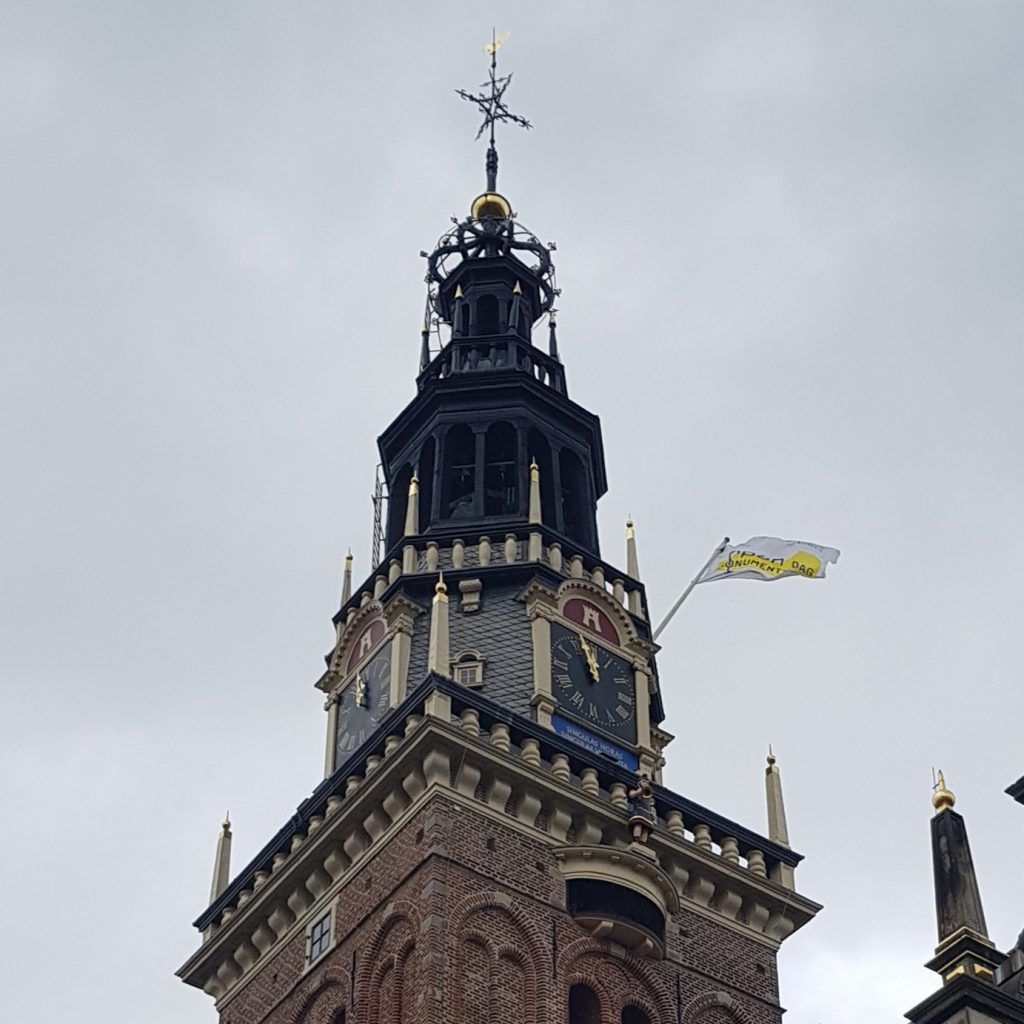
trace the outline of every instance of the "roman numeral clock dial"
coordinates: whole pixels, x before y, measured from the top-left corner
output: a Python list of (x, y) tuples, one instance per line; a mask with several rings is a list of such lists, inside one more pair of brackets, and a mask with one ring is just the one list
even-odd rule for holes
[(371, 660), (360, 667), (345, 685), (339, 697), (338, 708), (335, 764), (340, 765), (346, 757), (364, 743), (372, 734), (387, 711), (390, 703), (391, 647), (388, 643)]
[(636, 717), (634, 675), (630, 663), (604, 648), (584, 634), (557, 623), (551, 623), (552, 688), (560, 711), (580, 721), (589, 728), (630, 743), (636, 742)]

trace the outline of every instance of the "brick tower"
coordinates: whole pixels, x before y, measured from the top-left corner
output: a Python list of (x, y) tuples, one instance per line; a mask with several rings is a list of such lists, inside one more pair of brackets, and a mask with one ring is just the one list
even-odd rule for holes
[[(570, 398), (556, 339), (552, 251), (521, 225), (498, 187), (494, 123), (508, 118), (492, 53), (491, 94), (477, 97), (490, 130), (486, 190), (427, 256), (428, 304), (415, 397), (378, 439), (388, 511), (379, 503), (372, 573), (355, 589), (348, 561), (334, 645), (317, 686), (327, 699), (326, 777), (254, 859), (231, 879), (227, 822), (218, 845), (211, 903), (196, 921), (203, 943), (178, 974), (214, 998), (223, 1024), (671, 1024), (780, 1024), (776, 955), (781, 942), (819, 908), (796, 892), (778, 769), (771, 758), (766, 773), (770, 835), (762, 836), (661, 786), (665, 733), (658, 670), (632, 524), (627, 525), (625, 569), (605, 561), (599, 551), (595, 506), (606, 489), (600, 422)], [(547, 320), (547, 352), (533, 345), (534, 329)]]

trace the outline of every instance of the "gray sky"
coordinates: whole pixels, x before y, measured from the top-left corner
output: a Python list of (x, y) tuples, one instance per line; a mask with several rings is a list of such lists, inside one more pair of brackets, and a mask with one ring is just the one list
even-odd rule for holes
[(559, 243), (560, 342), (573, 398), (602, 415), (611, 487), (599, 510), (605, 557), (622, 562), (622, 521), (632, 512), (653, 608), (663, 611), (721, 538), (766, 533), (838, 546), (844, 554), (826, 582), (719, 583), (699, 588), (665, 636), (660, 666), (673, 742), (666, 782), (747, 825), (764, 829), (762, 770), (769, 740), (781, 760), (801, 890), (827, 907), (781, 954), (782, 997), (791, 1024), (896, 1020), (938, 982), (920, 967), (935, 945), (928, 835), (930, 766), (941, 765), (967, 819), (992, 934), (1005, 947), (1024, 923), (1019, 851), (1023, 818), (1001, 789), (1021, 774), (1021, 454), (1024, 9), (1018, 2), (514, 4), (97, 3), (8, 3), (0, 46), (0, 355), (0, 432), (3, 464), (0, 667), (6, 713), (0, 756), (6, 1013), (18, 1020), (213, 1022), (212, 1001), (172, 977), (199, 938), (189, 925), (207, 897), (217, 825), (228, 806), (236, 823), (236, 868), (256, 851), (321, 777), (324, 717), (316, 690), (348, 544), (366, 571), (375, 437), (412, 395), (423, 298), (421, 248), (427, 248), (483, 186), (474, 114), (451, 90), (484, 80), (482, 45), (493, 23), (513, 30), (504, 65), (516, 75), (509, 98), (536, 129), (502, 136), (500, 184), (529, 228)]

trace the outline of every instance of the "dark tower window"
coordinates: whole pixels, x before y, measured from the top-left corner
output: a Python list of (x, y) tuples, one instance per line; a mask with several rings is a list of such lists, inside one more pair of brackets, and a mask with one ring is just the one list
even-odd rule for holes
[(407, 510), (408, 492), (413, 470), (411, 465), (406, 464), (399, 471), (393, 480), (389, 484), (388, 514), (387, 545), (388, 549), (398, 542), (404, 534), (404, 528)]
[(487, 335), (499, 333), (499, 305), (497, 297), (488, 293), (479, 298), (476, 304), (476, 335)]
[(590, 542), (588, 489), (584, 468), (579, 458), (574, 453), (562, 450), (560, 462), (562, 508), (565, 534), (588, 546)]
[(442, 506), (443, 516), (454, 519), (473, 517), (476, 473), (475, 460), (475, 440), (473, 432), (467, 427), (461, 425), (453, 428), (446, 436), (444, 447), (444, 472)]
[(631, 1005), (624, 1008), (621, 1015), (621, 1024), (651, 1024), (649, 1016), (644, 1011), (637, 1007)]
[(458, 331), (461, 336), (467, 336), (469, 331), (469, 306), (463, 301), (459, 309), (458, 324)]
[(485, 515), (515, 515), (518, 511), (518, 498), (517, 435), (514, 427), (507, 423), (497, 423), (488, 428), (486, 439), (485, 478)]
[(435, 438), (429, 438), (424, 444), (421, 450), (418, 467), (420, 500), (419, 505), (419, 529), (422, 534), (430, 526), (432, 515), (432, 501), (434, 489), (435, 463)]
[(597, 996), (591, 988), (582, 984), (574, 984), (569, 991), (568, 1024), (600, 1024), (600, 1004)]

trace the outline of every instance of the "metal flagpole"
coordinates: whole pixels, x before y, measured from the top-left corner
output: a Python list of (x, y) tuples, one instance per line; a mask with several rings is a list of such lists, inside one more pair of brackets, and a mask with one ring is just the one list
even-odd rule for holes
[(653, 639), (656, 640), (672, 619), (682, 604), (689, 595), (713, 561), (722, 553), (730, 541), (730, 537), (724, 537), (722, 542), (715, 550), (704, 565), (695, 576), (669, 611), (663, 620), (653, 633)]

